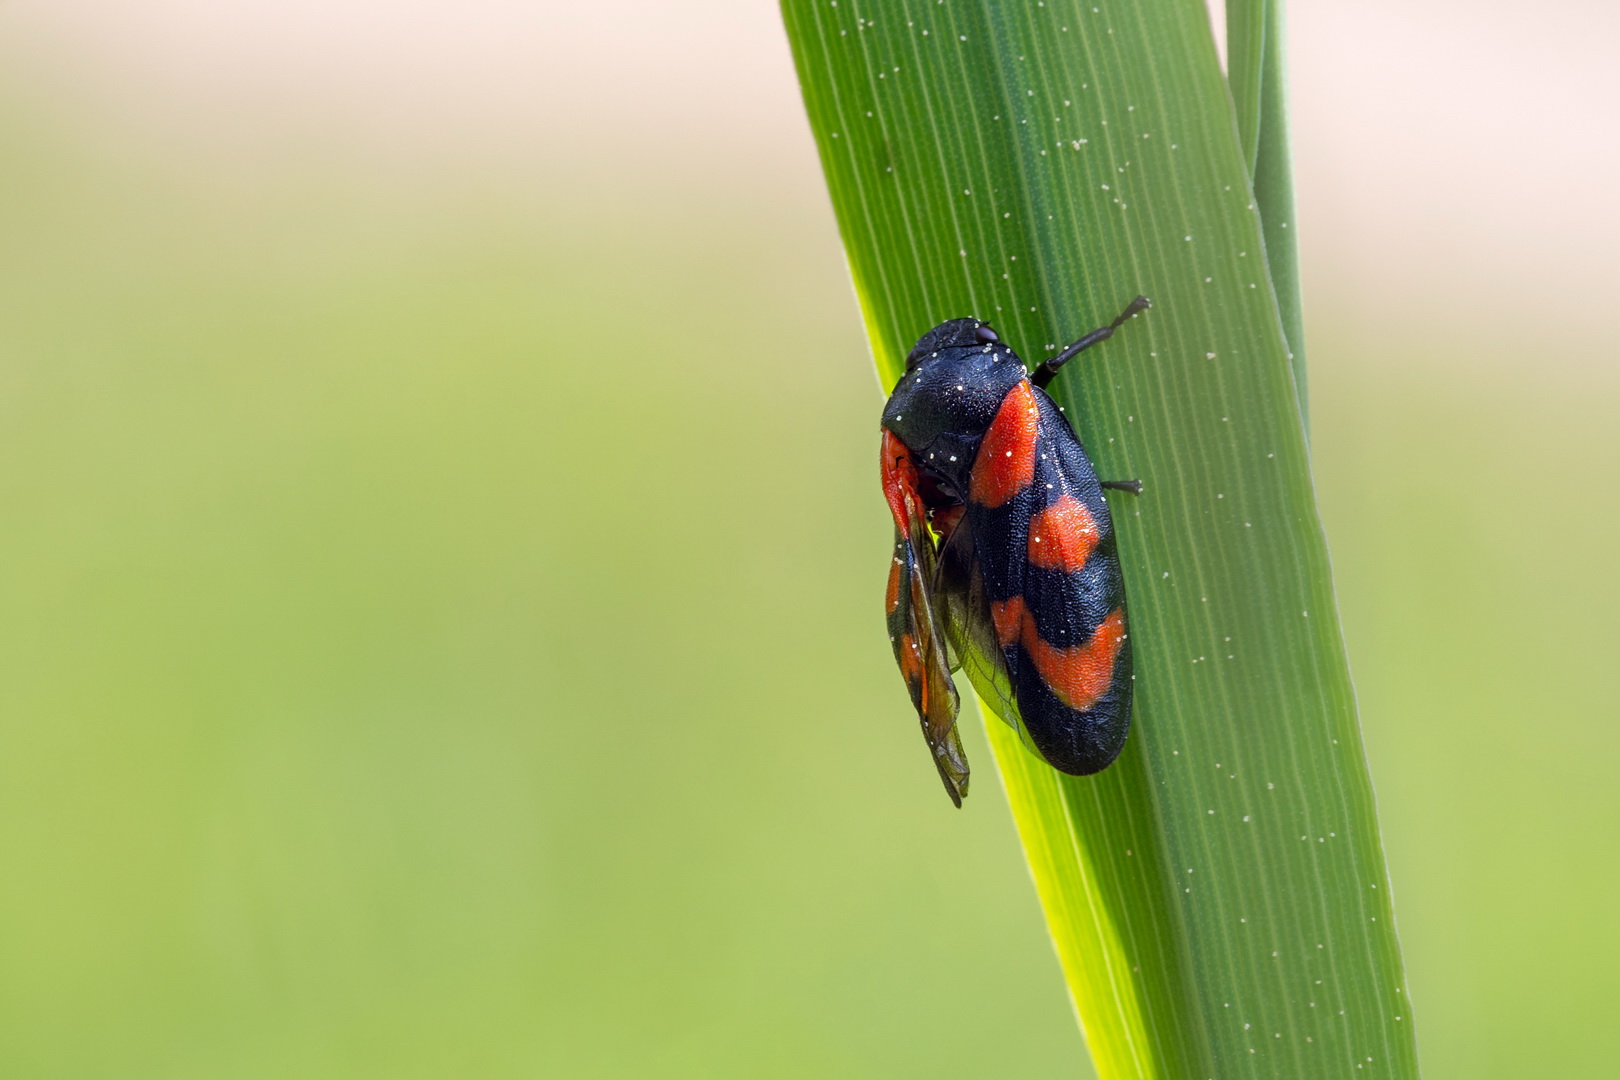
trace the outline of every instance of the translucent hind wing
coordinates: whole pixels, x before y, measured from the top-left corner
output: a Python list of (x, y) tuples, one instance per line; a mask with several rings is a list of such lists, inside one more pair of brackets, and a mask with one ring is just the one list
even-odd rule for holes
[(972, 530), (964, 520), (953, 530), (940, 551), (935, 593), (942, 598), (946, 636), (959, 669), (967, 676), (981, 700), (1004, 722), (1016, 730), (1023, 730), (1011, 679), (1002, 649), (997, 641), (981, 571), (977, 565)]
[(956, 727), (960, 701), (950, 675), (950, 656), (941, 625), (939, 598), (934, 595), (937, 555), (917, 489), (917, 475), (908, 450), (888, 431), (883, 432), (883, 485), (895, 522), (895, 539), (886, 599), (888, 630), (895, 657), (919, 717), (923, 734), (948, 795), (958, 807), (967, 793), (969, 770)]

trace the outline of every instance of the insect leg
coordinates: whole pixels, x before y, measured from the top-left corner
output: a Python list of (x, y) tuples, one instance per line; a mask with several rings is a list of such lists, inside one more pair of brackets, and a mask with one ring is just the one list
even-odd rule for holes
[(1031, 380), (1035, 386), (1045, 388), (1063, 364), (1090, 347), (1110, 338), (1123, 323), (1137, 314), (1151, 307), (1151, 303), (1145, 296), (1137, 296), (1117, 318), (1107, 326), (1091, 331), (1039, 366), (1031, 376)]
[(1105, 489), (1124, 491), (1134, 495), (1140, 495), (1143, 489), (1142, 480), (1124, 480), (1122, 481), (1101, 481), (1100, 486)]

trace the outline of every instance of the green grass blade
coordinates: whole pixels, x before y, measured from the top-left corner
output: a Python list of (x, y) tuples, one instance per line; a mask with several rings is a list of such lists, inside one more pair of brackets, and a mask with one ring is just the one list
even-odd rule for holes
[(1267, 0), (1227, 0), (1225, 7), (1227, 75), (1237, 127), (1240, 152), (1250, 173), (1254, 171), (1258, 152), (1264, 70), (1263, 55), (1266, 37)]
[[(1011, 730), (992, 720), (989, 734), (1054, 940), (1100, 1074), (1109, 1077), (1416, 1076), (1415, 1050), (1379, 835), (1311, 482), (1302, 420), (1248, 174), (1202, 4), (1187, 0), (1100, 4), (786, 0), (782, 9), (879, 372), (891, 385), (914, 338), (942, 318), (985, 316), (1032, 364), (1110, 317), (1140, 291), (1157, 306), (1052, 383), (1104, 477), (1142, 477), (1145, 495), (1115, 502), (1138, 658), (1135, 730), (1122, 760), (1097, 778), (1061, 777), (1028, 755)], [(897, 679), (896, 723), (907, 722)]]
[(1226, 7), (1228, 80), (1236, 114), (1240, 146), (1249, 165), (1257, 210), (1260, 215), (1267, 259), (1303, 413), (1308, 427), (1306, 362), (1288, 121), (1283, 0), (1228, 0)]

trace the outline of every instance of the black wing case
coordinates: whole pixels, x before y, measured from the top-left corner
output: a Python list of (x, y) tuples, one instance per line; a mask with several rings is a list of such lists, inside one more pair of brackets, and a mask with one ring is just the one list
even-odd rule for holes
[(1045, 761), (1063, 772), (1082, 776), (1102, 770), (1119, 755), (1128, 731), (1131, 702), (1131, 654), (1126, 622), (1123, 585), (1111, 517), (1095, 472), (1067, 421), (1045, 393), (1025, 381), (1007, 394), (974, 460), (966, 512), (977, 573), (1027, 741)]

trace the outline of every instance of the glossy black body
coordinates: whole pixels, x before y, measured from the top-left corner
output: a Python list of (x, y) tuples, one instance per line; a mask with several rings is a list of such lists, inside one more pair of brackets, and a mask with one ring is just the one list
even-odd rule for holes
[[(1042, 389), (1027, 384), (1024, 362), (978, 319), (956, 319), (926, 333), (908, 358), (908, 369), (883, 410), (882, 425), (909, 448), (920, 472), (919, 492), (936, 520), (957, 520), (953, 509), (960, 503), (965, 511), (942, 538), (934, 589), (948, 615), (944, 629), (956, 664), (967, 668), (979, 693), (1010, 723), (1020, 726), (1029, 745), (1056, 769), (1079, 776), (1097, 772), (1117, 758), (1128, 734), (1132, 694), (1132, 648), (1124, 623), (1125, 594), (1111, 515), (1095, 470), (1064, 415)], [(1036, 406), (1033, 479), (998, 506), (974, 498), (975, 468), (994, 469), (998, 462), (977, 462), (985, 437), (1010, 395)], [(1049, 510), (1066, 498), (1084, 507), (1086, 556), (1059, 567), (1036, 565), (1042, 550), (1031, 538), (1032, 521), (1050, 528)], [(1099, 693), (1059, 697), (1060, 673), (1080, 670), (1078, 657), (1101, 632), (1116, 643)], [(1021, 634), (997, 633), (996, 615), (1021, 609), (1030, 619)]]

